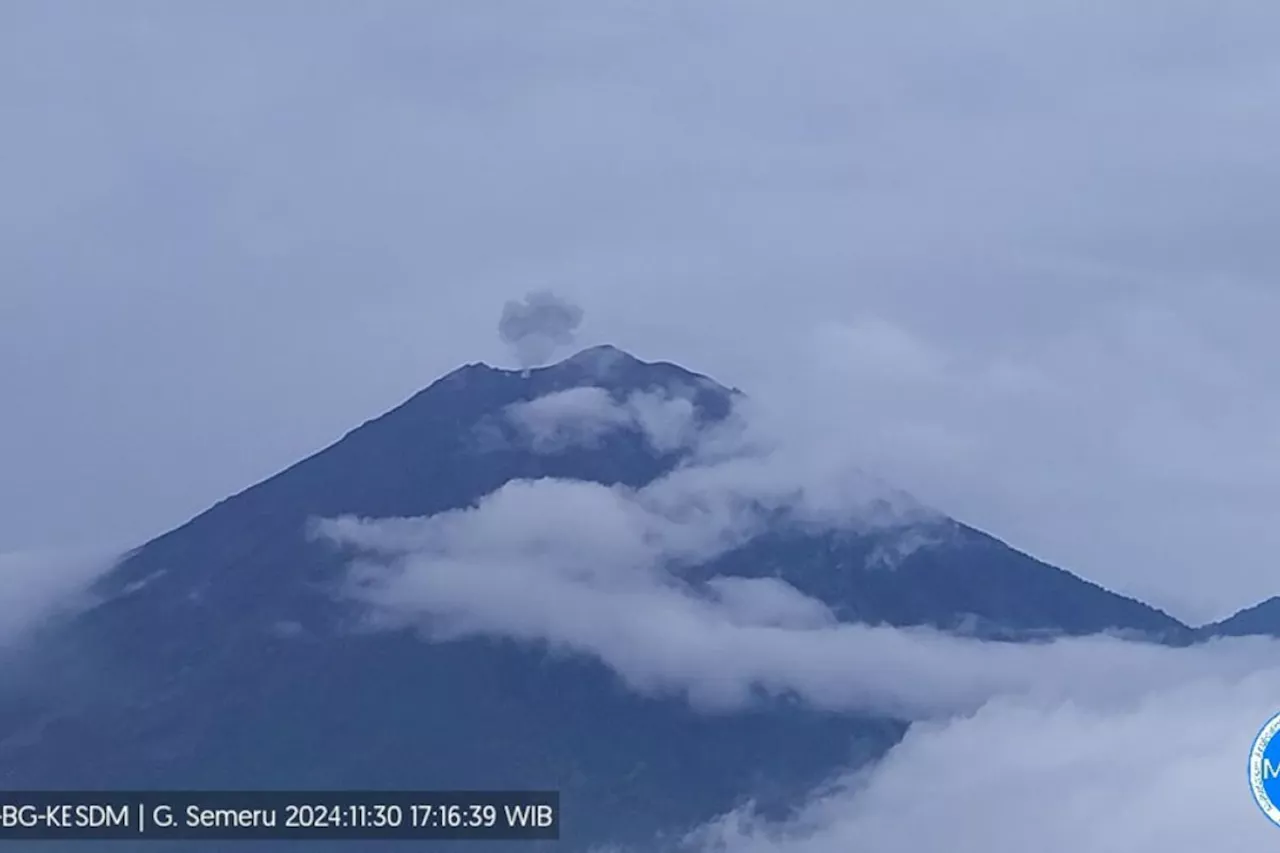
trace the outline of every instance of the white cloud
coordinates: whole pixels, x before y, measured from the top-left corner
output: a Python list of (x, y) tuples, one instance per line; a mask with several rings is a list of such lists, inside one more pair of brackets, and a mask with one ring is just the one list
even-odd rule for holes
[[(428, 643), (478, 635), (508, 638), (602, 661), (637, 692), (683, 696), (697, 708), (730, 713), (766, 695), (785, 695), (826, 711), (880, 714), (915, 721), (907, 737), (880, 762), (819, 791), (792, 817), (778, 821), (744, 807), (699, 829), (680, 846), (696, 853), (837, 853), (852, 849), (888, 853), (948, 850), (968, 853), (1190, 853), (1252, 849), (1276, 832), (1253, 806), (1243, 773), (1250, 739), (1280, 703), (1280, 642), (1261, 638), (1224, 640), (1178, 649), (1102, 636), (1019, 644), (994, 643), (933, 631), (841, 623), (829, 608), (776, 578), (716, 577), (701, 585), (687, 582), (680, 563), (704, 560), (754, 536), (763, 520), (758, 508), (796, 507), (807, 522), (827, 526), (877, 526), (918, 519), (916, 505), (847, 465), (853, 454), (838, 439), (850, 421), (815, 423), (779, 407), (742, 400), (728, 423), (698, 435), (691, 464), (639, 491), (557, 479), (511, 483), (470, 509), (417, 519), (335, 519), (319, 523), (318, 532), (361, 553), (349, 593), (371, 606), (374, 627), (416, 627)], [(1031, 371), (965, 368), (966, 391), (995, 396), (1030, 387), (1051, 400), (1054, 388)], [(913, 528), (872, 561), (888, 571), (904, 551), (933, 544), (929, 525)], [(915, 358), (909, 381), (937, 390), (956, 367), (940, 359)], [(584, 394), (597, 424), (628, 423), (625, 407)], [(547, 408), (550, 423), (575, 420), (582, 409), (560, 398)]]
[(51, 618), (71, 612), (90, 603), (86, 594), (93, 581), (118, 563), (119, 554), (85, 550), (35, 551), (0, 553), (0, 646), (16, 641)]
[[(926, 500), (1091, 578), (1141, 594), (1189, 618), (1217, 616), (1275, 592), (1273, 564), (1280, 542), (1276, 248), (1277, 4), (1255, 0), (1171, 3), (775, 3), (711, 0), (705, 3), (420, 4), (270, 10), (247, 33), (234, 3), (122, 10), (115, 4), (16, 4), (0, 32), (0, 88), (13, 108), (3, 173), (0, 361), (34, 368), (1, 371), (0, 541), (60, 541), (88, 523), (106, 537), (148, 534), (287, 464), (476, 353), (502, 301), (534, 280), (563, 282), (610, 340), (726, 377), (771, 403), (798, 441), (788, 451), (797, 466), (822, 474), (824, 453), (804, 451), (806, 435), (844, 431), (833, 471), (856, 459)], [(785, 635), (845, 636), (773, 601), (766, 586), (704, 602), (670, 591), (687, 627), (721, 619), (726, 643), (787, 613)], [(1240, 848), (1262, 830), (1236, 822), (1191, 767), (1159, 822), (1201, 851)], [(1044, 832), (1025, 827), (1013, 850), (1050, 850), (1058, 834), (1085, 850), (1144, 850), (1145, 840), (1107, 832), (1150, 813), (1117, 795), (1097, 808), (1047, 816)], [(560, 499), (630, 537), (668, 537), (696, 551), (707, 539), (597, 490), (542, 484), (519, 500)], [(1239, 695), (1224, 689), (1223, 698), (1152, 714), (1185, 734), (1237, 730), (1222, 711)], [(987, 840), (1019, 811), (993, 793), (949, 818), (965, 839)], [(450, 573), (420, 554), (402, 568), (406, 610), (418, 615)], [(747, 461), (696, 476), (735, 480), (781, 499), (791, 487), (765, 462)], [(495, 604), (459, 587), (446, 596), (463, 622), (506, 631)], [(592, 650), (600, 638), (547, 607), (529, 636), (568, 635)], [(864, 821), (839, 849), (895, 850), (895, 840)], [(511, 551), (461, 542), (450, 543), (460, 567), (479, 553), (506, 567)], [(1067, 747), (1084, 727), (1044, 712)], [(902, 819), (890, 828), (919, 841), (930, 824)], [(839, 507), (841, 479), (809, 495)], [(417, 530), (387, 525), (363, 531), (372, 540)], [(884, 795), (889, 810), (915, 818), (914, 803)], [(597, 554), (614, 554), (615, 544), (580, 530)], [(964, 776), (937, 797), (965, 803)], [(581, 584), (569, 590), (591, 605), (602, 593)], [(992, 727), (1026, 725), (989, 708)], [(1201, 835), (1190, 823), (1205, 815), (1223, 820)], [(711, 507), (735, 531), (731, 507)]]
[[(727, 416), (719, 422), (702, 422), (687, 390), (679, 387), (632, 393), (620, 403), (602, 388), (588, 386), (570, 389), (509, 406), (505, 413), (539, 450), (565, 449), (576, 444), (593, 445), (610, 430), (629, 428), (642, 432), (652, 449), (661, 452), (682, 448), (689, 451), (689, 460), (668, 475), (634, 492), (618, 493), (657, 517), (685, 515), (693, 508), (722, 516), (718, 522), (703, 517), (700, 524), (714, 538), (724, 538), (735, 525), (754, 525), (758, 513), (785, 509), (796, 520), (834, 528), (884, 528), (936, 520), (940, 514), (860, 467), (861, 454), (847, 442), (846, 424), (834, 420), (811, 421), (799, 430), (794, 413), (747, 398), (736, 397)], [(915, 531), (918, 548), (931, 540), (924, 529)], [(591, 484), (561, 484), (544, 488), (592, 488)], [(492, 441), (492, 429), (485, 422), (479, 425), (486, 439)], [(573, 531), (573, 519), (565, 514), (566, 531)], [(730, 541), (739, 541), (746, 530), (729, 536)]]
[(1219, 641), (1181, 650), (1104, 636), (1022, 644), (991, 643), (925, 630), (905, 630), (840, 623), (826, 607), (777, 579), (721, 577), (696, 587), (663, 566), (671, 557), (701, 558), (751, 529), (720, 502), (670, 504), (670, 483), (649, 493), (562, 481), (512, 482), (473, 509), (424, 519), (372, 520), (339, 519), (321, 523), (320, 532), (363, 553), (352, 592), (371, 606), (383, 627), (416, 626), (428, 643), (481, 634), (547, 645), (561, 653), (590, 656), (606, 664), (636, 692), (681, 695), (699, 708), (728, 713), (764, 694), (787, 695), (832, 712), (866, 712), (916, 720), (905, 741), (874, 767), (859, 769), (834, 789), (822, 789), (793, 818), (772, 821), (745, 807), (698, 830), (681, 846), (697, 853), (837, 853), (851, 849), (888, 853), (949, 850), (967, 853), (1191, 853), (1243, 850), (1273, 837), (1275, 830), (1253, 807), (1243, 773), (1250, 739), (1280, 701), (1280, 642), (1259, 638)]
[(1277, 709), (1277, 664), (1259, 661), (1257, 671), (1242, 678), (1204, 673), (1149, 692), (1121, 706), (1099, 707), (1086, 691), (1065, 702), (1003, 700), (990, 703), (971, 716), (916, 726), (878, 765), (855, 772), (831, 789), (819, 792), (792, 818), (774, 823), (744, 808), (702, 828), (688, 840), (688, 849), (732, 853), (842, 853), (849, 850), (901, 853), (942, 850), (960, 853), (1223, 853), (1262, 849), (1275, 843), (1278, 831), (1254, 806), (1246, 780), (1246, 760), (1253, 735)]
[[(590, 532), (575, 549), (541, 539), (547, 528), (515, 547), (500, 543), (500, 528), (486, 525), (463, 543), (453, 531), (414, 531), (420, 542), (403, 553), (404, 537), (379, 523), (337, 522), (325, 531), (338, 540), (374, 548), (353, 592), (392, 624), (419, 625), (430, 640), (445, 641), (470, 635), (510, 637), (600, 659), (638, 691), (685, 694), (694, 702), (722, 707), (746, 703), (757, 689), (774, 695), (791, 694), (827, 710), (870, 712), (917, 718), (972, 710), (1000, 694), (1069, 697), (1104, 693), (1117, 701), (1138, 691), (1179, 680), (1188, 673), (1247, 672), (1272, 662), (1279, 647), (1265, 640), (1235, 641), (1182, 650), (1103, 637), (1030, 644), (992, 644), (926, 630), (901, 630), (835, 622), (821, 605), (780, 582), (721, 579), (707, 589), (693, 588), (651, 565), (663, 553), (645, 547), (654, 531), (630, 515), (614, 516), (632, 535), (632, 550), (624, 552), (601, 531), (618, 532), (605, 514), (580, 515), (579, 523)], [(687, 536), (681, 544), (707, 547), (709, 539)], [(549, 492), (537, 496), (540, 504), (554, 497)]]
[(689, 446), (695, 439), (698, 426), (697, 411), (690, 397), (664, 391), (633, 392), (619, 403), (605, 388), (583, 385), (509, 406), (505, 410), (506, 417), (526, 435), (537, 452), (553, 452), (575, 444), (595, 445), (606, 433), (620, 429), (636, 429), (643, 435), (651, 447), (659, 452), (669, 452)]
[[(1180, 652), (1107, 638), (1066, 640), (1037, 645), (988, 644), (923, 630), (903, 631), (836, 622), (825, 606), (781, 582), (722, 578), (695, 586), (682, 579), (682, 566), (702, 563), (750, 541), (782, 510), (798, 521), (824, 528), (899, 530), (903, 549), (929, 547), (945, 529), (928, 510), (845, 464), (821, 431), (812, 430), (798, 443), (776, 432), (769, 414), (743, 402), (727, 422), (700, 435), (693, 462), (640, 489), (555, 479), (510, 482), (472, 507), (426, 518), (382, 520), (339, 518), (317, 522), (316, 533), (362, 554), (350, 593), (371, 605), (380, 620), (420, 626), (435, 641), (480, 633), (542, 643), (602, 660), (638, 689), (687, 694), (696, 701), (724, 705), (747, 701), (754, 691), (793, 693), (823, 708), (925, 716), (975, 708), (994, 696), (1013, 694), (1069, 696), (1106, 687), (1119, 695), (1174, 680), (1185, 673), (1254, 666), (1272, 652), (1266, 643), (1238, 643), (1227, 656), (1218, 644)], [(598, 395), (558, 395), (531, 408), (559, 416), (590, 411), (597, 422), (613, 423), (618, 405), (599, 405)], [(891, 569), (894, 553), (880, 555)]]
[(864, 567), (870, 570), (894, 570), (906, 559), (918, 551), (934, 546), (945, 544), (946, 538), (930, 530), (904, 530), (898, 535), (877, 544), (867, 558)]
[(836, 621), (830, 609), (820, 601), (806, 596), (787, 583), (776, 578), (758, 577), (717, 576), (708, 580), (706, 585), (713, 599), (719, 606), (728, 622), (743, 627), (757, 626), (786, 629), (807, 629), (832, 625)]
[(694, 440), (698, 425), (696, 412), (692, 399), (656, 393), (637, 393), (628, 398), (628, 404), (634, 414), (635, 421), (643, 431), (652, 447), (661, 453), (685, 447)]

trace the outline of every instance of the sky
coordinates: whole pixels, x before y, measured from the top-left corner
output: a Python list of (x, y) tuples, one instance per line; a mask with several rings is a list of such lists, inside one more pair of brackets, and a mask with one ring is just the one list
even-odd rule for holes
[(1036, 555), (1196, 623), (1280, 593), (1270, 559), (1280, 547), (1280, 359), (1271, 326), (1280, 309), (1273, 224), (1280, 212), (1280, 64), (1272, 38), (1280, 12), (1267, 2), (835, 2), (455, 2), (49, 2), (0, 5), (0, 187), (0, 550), (14, 566), (137, 544), (325, 445), (463, 362), (512, 363), (496, 327), (507, 299), (549, 288), (583, 306), (582, 344), (609, 341), (646, 358), (679, 361), (845, 438), (842, 452), (925, 502)]

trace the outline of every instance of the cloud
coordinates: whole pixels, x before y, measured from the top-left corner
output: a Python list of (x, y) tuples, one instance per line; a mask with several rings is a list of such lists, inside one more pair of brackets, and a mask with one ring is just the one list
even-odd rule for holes
[[(898, 531), (902, 541), (879, 555), (876, 567), (891, 571), (895, 552), (936, 545), (947, 529), (930, 510), (850, 468), (815, 439), (794, 445), (771, 433), (772, 421), (743, 402), (725, 423), (699, 433), (691, 461), (641, 489), (556, 479), (512, 481), (471, 507), (426, 518), (378, 520), (347, 517), (318, 521), (313, 532), (360, 555), (348, 593), (369, 605), (382, 625), (415, 625), (436, 642), (477, 634), (516, 638), (600, 659), (638, 690), (681, 693), (700, 704), (733, 708), (760, 693), (795, 695), (824, 709), (869, 711), (914, 718), (972, 710), (998, 695), (1068, 696), (1107, 688), (1118, 695), (1170, 682), (1186, 673), (1255, 667), (1274, 650), (1268, 643), (1236, 643), (1228, 656), (1218, 644), (1182, 651), (1106, 638), (1063, 640), (1034, 645), (989, 644), (924, 630), (898, 630), (837, 622), (825, 606), (776, 579), (715, 578), (703, 585), (686, 580), (685, 567), (702, 564), (751, 540), (785, 512), (794, 521), (827, 529)], [(532, 404), (538, 426), (582, 422), (615, 425), (630, 409), (594, 394), (554, 395)]]
[[(987, 643), (924, 629), (903, 630), (837, 622), (823, 605), (775, 579), (717, 578), (705, 586), (688, 584), (659, 566), (675, 558), (701, 559), (741, 534), (742, 528), (682, 524), (651, 515), (617, 490), (558, 483), (518, 485), (468, 514), (417, 521), (389, 522), (341, 520), (324, 523), (323, 534), (364, 553), (349, 594), (370, 605), (386, 626), (419, 626), (428, 640), (440, 642), (476, 635), (507, 637), (597, 658), (638, 691), (684, 695), (700, 706), (732, 708), (749, 704), (758, 694), (789, 695), (826, 710), (871, 712), (912, 719), (972, 711), (997, 695), (1068, 697), (1107, 692), (1116, 700), (1195, 673), (1246, 672), (1271, 663), (1277, 644), (1262, 640), (1234, 641), (1181, 650), (1105, 637), (1022, 644)], [(564, 539), (566, 519), (572, 516), (581, 532)]]
[[(939, 519), (939, 513), (861, 467), (862, 454), (846, 440), (845, 424), (831, 420), (809, 421), (799, 430), (793, 412), (752, 398), (734, 397), (728, 415), (718, 421), (703, 421), (691, 400), (692, 390), (678, 387), (632, 393), (620, 402), (603, 389), (587, 386), (554, 393), (506, 408), (505, 414), (540, 451), (560, 450), (576, 445), (592, 445), (613, 429), (637, 429), (656, 452), (687, 449), (689, 458), (673, 472), (635, 493), (642, 504), (669, 507), (696, 502), (723, 504), (751, 503), (768, 512), (784, 508), (797, 519), (827, 526), (880, 528)], [(495, 440), (489, 424), (481, 423), (482, 443)], [(914, 538), (928, 537), (928, 529), (914, 530)]]
[(894, 570), (906, 559), (916, 552), (931, 547), (946, 544), (946, 538), (937, 531), (926, 528), (921, 530), (906, 530), (899, 535), (877, 544), (866, 559), (865, 568), (872, 570)]
[(1149, 692), (1122, 707), (1099, 708), (1085, 692), (1066, 702), (995, 700), (970, 716), (916, 726), (878, 765), (855, 772), (815, 795), (789, 819), (772, 821), (745, 807), (692, 833), (682, 848), (710, 853), (834, 853), (853, 849), (889, 853), (947, 850), (963, 853), (1191, 853), (1261, 849), (1274, 842), (1276, 830), (1253, 804), (1244, 772), (1251, 739), (1276, 708), (1276, 664), (1260, 662), (1257, 671), (1242, 678), (1205, 673)]
[(651, 448), (662, 454), (693, 445), (700, 424), (694, 402), (687, 397), (660, 391), (632, 393), (620, 403), (603, 387), (582, 386), (551, 394), (507, 407), (505, 416), (530, 439), (532, 448), (538, 452), (554, 452), (575, 445), (592, 445), (609, 432), (621, 429), (636, 429), (644, 436)]
[[(788, 477), (758, 458), (684, 474), (782, 496), (797, 483), (839, 508), (842, 479), (812, 485), (828, 459), (805, 448), (808, 435), (845, 432), (833, 470), (857, 462), (924, 499), (1050, 560), (1193, 617), (1213, 617), (1273, 593), (1280, 496), (1277, 208), (1276, 4), (1249, 0), (1165, 4), (1019, 3), (615, 3), (594, 3), (275, 6), (246, 31), (237, 5), (81, 4), (10, 4), (0, 34), (0, 93), (13, 114), (0, 167), (4, 310), (0, 311), (0, 362), (33, 368), (0, 371), (0, 542), (63, 541), (87, 523), (108, 539), (155, 532), (289, 463), (492, 344), (493, 306), (530, 279), (563, 282), (616, 342), (721, 376), (763, 398), (793, 437)], [(1269, 828), (1247, 810), (1235, 742), (1257, 698), (1224, 684), (1219, 694), (1169, 691), (1146, 715), (1097, 717), (1062, 706), (987, 707), (919, 744), (967, 743), (994, 765), (941, 776), (931, 798), (911, 798), (923, 774), (914, 760), (872, 788), (885, 812), (854, 814), (830, 840), (838, 850), (957, 849), (957, 838), (986, 853), (1045, 849), (1142, 851), (1167, 826), (1167, 851), (1241, 849)], [(691, 671), (729, 657), (719, 646), (760, 630), (807, 654), (854, 637), (778, 589), (757, 585), (690, 591), (659, 575), (628, 600), (608, 577), (568, 588), (583, 605), (676, 607), (676, 624), (700, 642)], [(445, 601), (459, 626), (502, 633), (509, 616), (457, 574), (481, 554), (530, 587), (507, 550), (466, 541), (462, 532), (445, 556), (404, 553), (381, 589), (417, 620)], [(635, 561), (657, 553), (718, 546), (622, 495), (548, 483), (508, 497), (531, 519), (516, 539), (536, 546), (538, 511), (556, 531), (564, 515), (535, 505), (548, 497), (615, 528)], [(545, 602), (526, 634), (567, 638), (643, 675), (653, 665)], [(1092, 773), (1049, 792), (1030, 768), (1034, 731)], [(731, 503), (710, 499), (711, 527), (739, 531)], [(1038, 647), (1046, 680), (1075, 645)], [(648, 656), (662, 640), (621, 614)], [(577, 525), (597, 554), (614, 554), (613, 540)], [(774, 669), (730, 670), (727, 692)], [(1115, 790), (1114, 779), (1155, 779), (1158, 787)], [(927, 641), (882, 637), (925, 657)], [(506, 533), (472, 518), (472, 535)], [(1077, 807), (1050, 810), (1069, 790)]]
[(734, 513), (734, 488), (755, 478), (712, 478), (728, 491), (712, 500), (675, 477), (646, 492), (556, 480), (511, 483), (472, 509), (423, 519), (329, 520), (318, 532), (360, 553), (349, 593), (372, 608), (374, 628), (416, 628), (428, 643), (479, 635), (508, 638), (602, 661), (638, 693), (681, 696), (703, 711), (733, 714), (769, 695), (790, 697), (825, 711), (880, 714), (914, 721), (905, 740), (874, 766), (855, 768), (783, 819), (756, 813), (749, 804), (694, 831), (678, 847), (684, 853), (833, 853), (855, 848), (887, 853), (942, 849), (976, 853), (1192, 853), (1249, 849), (1275, 832), (1251, 802), (1243, 771), (1251, 737), (1275, 709), (1280, 642), (1259, 638), (1225, 640), (1179, 649), (1103, 636), (1021, 644), (993, 643), (922, 629), (908, 630), (841, 623), (826, 606), (776, 578), (715, 577), (699, 585), (682, 578), (680, 562), (701, 559), (753, 533), (754, 516)]
[(87, 593), (93, 581), (111, 569), (119, 560), (120, 555), (88, 550), (35, 551), (0, 553), (0, 647), (16, 642), (50, 619), (73, 612), (91, 603)]
[[(827, 607), (776, 578), (715, 577), (699, 585), (682, 578), (680, 561), (701, 559), (752, 532), (751, 514), (735, 515), (732, 499), (710, 499), (676, 476), (646, 492), (556, 480), (511, 483), (471, 509), (423, 519), (376, 520), (336, 519), (321, 523), (317, 532), (360, 553), (349, 593), (372, 607), (375, 628), (418, 628), (425, 641), (440, 643), (475, 635), (504, 637), (602, 661), (637, 693), (681, 696), (703, 711), (732, 714), (769, 695), (786, 696), (827, 711), (881, 714), (914, 721), (905, 740), (876, 765), (854, 769), (782, 819), (757, 814), (749, 804), (698, 829), (677, 846), (686, 853), (832, 853), (855, 848), (887, 853), (942, 849), (976, 853), (1191, 853), (1250, 849), (1276, 831), (1253, 807), (1243, 774), (1250, 740), (1275, 709), (1280, 642), (1261, 638), (1224, 640), (1178, 649), (1104, 636), (1019, 644), (986, 642), (923, 629), (908, 630), (841, 623)], [(724, 478), (726, 496), (754, 478)]]

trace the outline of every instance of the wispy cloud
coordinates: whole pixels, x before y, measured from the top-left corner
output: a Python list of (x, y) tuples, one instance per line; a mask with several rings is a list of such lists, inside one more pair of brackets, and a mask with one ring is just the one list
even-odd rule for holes
[[(318, 522), (314, 532), (360, 555), (348, 593), (367, 603), (385, 624), (417, 626), (435, 642), (477, 634), (510, 637), (598, 658), (638, 690), (681, 693), (699, 703), (729, 706), (749, 702), (758, 692), (794, 695), (829, 710), (868, 711), (915, 718), (971, 711), (997, 695), (1094, 696), (1105, 689), (1118, 697), (1176, 681), (1188, 673), (1247, 672), (1266, 662), (1275, 649), (1263, 641), (1180, 651), (1100, 636), (1030, 645), (990, 644), (925, 630), (901, 630), (838, 622), (825, 605), (777, 579), (715, 578), (709, 583), (691, 583), (682, 568), (714, 558), (751, 540), (784, 512), (792, 519), (824, 528), (904, 532), (903, 547), (931, 547), (936, 515), (855, 469), (846, 468), (818, 441), (791, 442), (744, 403), (728, 423), (699, 434), (692, 462), (640, 489), (567, 480), (513, 481), (467, 509), (417, 519), (331, 519)], [(544, 428), (579, 422), (588, 410), (592, 424), (632, 424), (626, 403), (586, 393), (554, 396), (529, 404)]]
[(677, 846), (692, 853), (838, 853), (852, 849), (899, 853), (946, 849), (970, 853), (1191, 853), (1253, 849), (1276, 831), (1254, 809), (1242, 772), (1250, 738), (1280, 702), (1280, 643), (1267, 639), (1227, 640), (1179, 649), (1103, 636), (1022, 644), (992, 643), (923, 629), (907, 630), (843, 623), (825, 606), (776, 578), (717, 577), (697, 585), (682, 578), (678, 562), (703, 558), (752, 529), (722, 503), (665, 503), (656, 499), (671, 482), (648, 493), (563, 481), (512, 482), (471, 510), (422, 519), (378, 520), (338, 519), (322, 523), (320, 533), (361, 553), (350, 592), (373, 608), (377, 625), (418, 628), (425, 642), (443, 643), (474, 635), (510, 638), (600, 660), (637, 693), (681, 695), (698, 708), (723, 713), (743, 709), (765, 695), (785, 695), (827, 711), (881, 714), (915, 721), (906, 739), (875, 766), (854, 769), (836, 785), (823, 788), (787, 820), (765, 817), (747, 806), (703, 826)]
[[(903, 630), (837, 622), (824, 605), (776, 579), (719, 578), (706, 585), (690, 585), (661, 566), (672, 558), (700, 559), (723, 542), (724, 527), (678, 524), (670, 530), (616, 490), (546, 482), (514, 485), (471, 514), (396, 522), (340, 520), (324, 524), (323, 533), (364, 553), (351, 593), (372, 606), (386, 625), (418, 626), (429, 640), (441, 642), (472, 635), (509, 637), (599, 659), (639, 691), (687, 695), (694, 703), (730, 707), (747, 704), (760, 693), (793, 695), (827, 710), (877, 712), (911, 719), (971, 711), (1001, 695), (1072, 697), (1107, 693), (1117, 699), (1195, 674), (1246, 673), (1270, 664), (1280, 647), (1266, 640), (1236, 641), (1183, 650), (1102, 637), (1024, 644), (987, 643), (927, 630)], [(579, 534), (562, 540), (561, 511), (574, 518)]]
[(21, 640), (26, 634), (51, 618), (70, 613), (92, 602), (87, 592), (94, 580), (111, 569), (120, 559), (121, 554), (89, 550), (45, 550), (0, 553), (0, 646)]
[(691, 396), (661, 391), (635, 392), (619, 403), (604, 387), (582, 386), (508, 406), (505, 413), (508, 420), (520, 430), (536, 452), (553, 452), (577, 445), (593, 445), (610, 432), (623, 429), (634, 429), (644, 436), (650, 447), (662, 454), (694, 445), (700, 424), (697, 411)]

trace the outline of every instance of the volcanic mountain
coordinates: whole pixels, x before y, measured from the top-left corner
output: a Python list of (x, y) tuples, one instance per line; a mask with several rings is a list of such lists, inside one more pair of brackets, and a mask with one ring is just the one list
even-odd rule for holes
[[(526, 639), (469, 633), (434, 641), (408, 626), (370, 630), (361, 603), (334, 594), (348, 575), (352, 555), (315, 536), (315, 519), (428, 517), (472, 507), (507, 484), (553, 478), (637, 490), (690, 463), (689, 442), (655, 440), (654, 426), (636, 418), (538, 445), (509, 416), (515, 407), (583, 390), (620, 404), (644, 394), (681, 402), (694, 429), (710, 430), (730, 419), (740, 393), (673, 364), (644, 362), (611, 347), (595, 347), (548, 367), (519, 372), (475, 364), (462, 367), (323, 450), (137, 549), (97, 585), (95, 606), (40, 634), (0, 699), (0, 786), (15, 788), (325, 789), (560, 789), (565, 831), (558, 849), (650, 840), (660, 832), (678, 833), (747, 799), (785, 809), (832, 773), (878, 756), (901, 737), (907, 724), (899, 720), (823, 712), (770, 696), (732, 714), (694, 706), (683, 696), (635, 691), (597, 659)], [(795, 523), (782, 511), (772, 524), (683, 569), (690, 585), (725, 575), (775, 578), (822, 602), (842, 620), (897, 626), (930, 626), (1003, 639), (1119, 630), (1163, 640), (1183, 638), (1188, 629), (1164, 613), (1020, 553), (991, 536), (941, 516), (916, 529), (902, 525), (848, 531)]]

